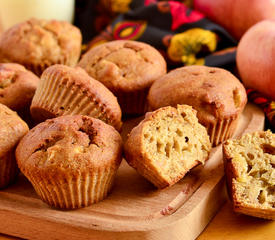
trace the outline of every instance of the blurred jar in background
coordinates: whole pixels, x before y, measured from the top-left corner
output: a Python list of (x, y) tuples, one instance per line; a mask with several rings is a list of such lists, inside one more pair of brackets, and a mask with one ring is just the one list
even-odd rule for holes
[(32, 17), (43, 19), (51, 19), (64, 20), (72, 23), (74, 16), (74, 4), (75, 4), (74, 0), (0, 0), (0, 22), (2, 30), (5, 30), (15, 24), (26, 20)]

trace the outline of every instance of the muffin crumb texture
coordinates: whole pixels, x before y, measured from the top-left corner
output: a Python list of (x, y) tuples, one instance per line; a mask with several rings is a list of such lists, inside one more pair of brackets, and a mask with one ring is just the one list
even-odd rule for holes
[(239, 212), (254, 216), (275, 220), (275, 135), (269, 131), (264, 132), (257, 132), (244, 135), (240, 140), (228, 140), (224, 145), (225, 161), (227, 161), (226, 166), (227, 177), (229, 182), (229, 187), (233, 197), (234, 209)]
[(209, 138), (205, 128), (199, 124), (195, 114), (196, 112), (190, 106), (184, 105), (178, 105), (177, 109), (172, 107), (165, 107), (151, 113), (147, 113), (144, 121), (131, 131), (129, 138), (126, 143), (125, 151), (127, 160), (130, 165), (137, 169), (138, 172), (159, 188), (163, 188), (172, 185), (178, 181), (193, 167), (200, 163), (203, 163), (207, 159), (211, 148)]

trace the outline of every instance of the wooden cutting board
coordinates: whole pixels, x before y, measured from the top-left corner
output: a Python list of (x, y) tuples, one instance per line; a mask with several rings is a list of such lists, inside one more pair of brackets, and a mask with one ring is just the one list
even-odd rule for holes
[[(123, 161), (118, 172), (115, 185), (111, 193), (105, 200), (86, 208), (64, 211), (51, 208), (39, 199), (29, 182), (21, 174), (16, 184), (0, 192), (0, 232), (10, 235), (31, 239), (83, 239), (118, 240), (142, 240), (146, 239), (155, 240), (172, 240), (195, 239), (203, 230), (218, 210), (226, 198), (221, 145), (212, 150), (210, 158), (204, 166), (198, 166), (188, 173), (180, 182), (169, 188), (162, 190), (158, 190), (139, 175)], [(235, 136), (239, 136), (244, 133), (263, 129), (264, 123), (264, 113), (252, 104), (248, 104), (240, 119)], [(141, 119), (135, 119), (126, 123), (122, 134), (125, 138), (127, 132)]]

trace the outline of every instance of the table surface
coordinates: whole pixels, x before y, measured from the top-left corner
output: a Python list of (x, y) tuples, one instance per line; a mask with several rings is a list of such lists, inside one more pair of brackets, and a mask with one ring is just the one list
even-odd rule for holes
[[(203, 232), (196, 240), (215, 240), (219, 239), (226, 240), (247, 240), (245, 239), (254, 240), (275, 240), (275, 221), (264, 220), (239, 214), (233, 212), (231, 204), (228, 200), (223, 206), (218, 213), (209, 224)], [(0, 234), (0, 240), (7, 240), (18, 239), (18, 238)]]

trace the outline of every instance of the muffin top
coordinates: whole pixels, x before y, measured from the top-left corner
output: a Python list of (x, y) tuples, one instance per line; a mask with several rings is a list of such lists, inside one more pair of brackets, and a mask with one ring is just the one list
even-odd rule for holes
[(0, 103), (0, 158), (15, 147), (19, 141), (28, 131), (29, 130), (27, 124), (18, 116), (16, 112), (13, 111), (6, 106)]
[(0, 40), (0, 62), (16, 62), (26, 66), (33, 64), (47, 65), (51, 65), (55, 63), (59, 63), (64, 58), (71, 52), (75, 52), (77, 56), (74, 64), (76, 64), (80, 54), (82, 37), (79, 29), (67, 22), (63, 21), (51, 20), (52, 21), (45, 20), (32, 19), (15, 25), (2, 34)]
[(0, 64), (0, 103), (5, 105), (14, 110), (18, 110), (29, 105), (34, 94), (39, 81), (39, 79), (36, 75), (31, 72), (27, 70), (21, 65), (13, 63), (7, 63), (5, 64)]
[(164, 59), (156, 49), (145, 43), (127, 40), (118, 40), (102, 44), (91, 49), (84, 55), (78, 65), (86, 70), (89, 75), (100, 81), (112, 91), (114, 92), (121, 91), (129, 92), (139, 90), (150, 87), (153, 81), (166, 73), (166, 63)]
[(219, 68), (200, 66), (188, 66), (173, 70), (156, 81), (153, 84), (149, 91), (148, 98), (149, 109), (156, 109), (165, 106), (175, 106), (178, 104), (187, 104), (193, 106), (198, 112), (197, 116), (202, 124), (209, 122), (214, 122), (218, 119), (224, 119), (233, 117), (242, 111), (247, 101), (245, 89), (238, 79), (232, 74), (226, 70)]
[(20, 142), (16, 150), (16, 157), (19, 167), (24, 174), (27, 171), (38, 171), (42, 174), (45, 173), (58, 174), (62, 172), (72, 174), (82, 172), (91, 172), (94, 170), (104, 170), (106, 166), (112, 165), (116, 169), (120, 163), (121, 159), (122, 140), (119, 133), (111, 126), (106, 124), (100, 120), (85, 116), (77, 115), (73, 116), (64, 116), (48, 120), (39, 124), (30, 131)]

